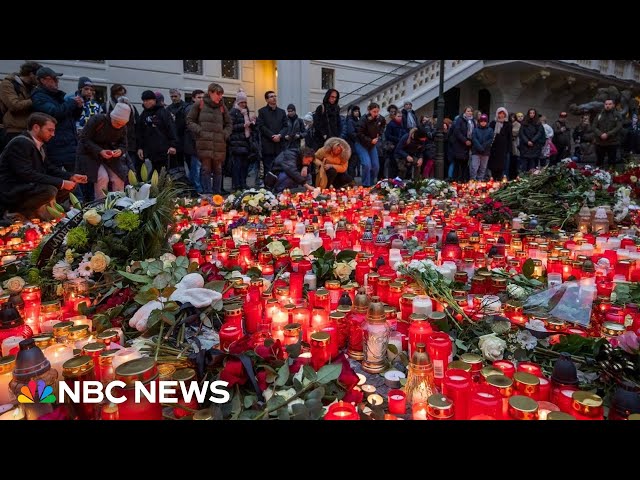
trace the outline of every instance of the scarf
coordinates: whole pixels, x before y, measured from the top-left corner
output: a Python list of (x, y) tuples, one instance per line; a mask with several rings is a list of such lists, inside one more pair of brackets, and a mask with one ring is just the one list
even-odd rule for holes
[[(240, 113), (243, 115), (245, 124), (250, 123), (249, 113), (248, 109), (241, 109), (239, 108)], [(244, 127), (244, 134), (246, 138), (250, 138), (251, 134), (251, 126), (250, 125)]]
[(473, 118), (473, 114), (469, 115), (465, 114), (463, 116), (464, 120), (466, 120), (468, 125), (467, 136), (468, 139), (471, 139), (474, 126)]

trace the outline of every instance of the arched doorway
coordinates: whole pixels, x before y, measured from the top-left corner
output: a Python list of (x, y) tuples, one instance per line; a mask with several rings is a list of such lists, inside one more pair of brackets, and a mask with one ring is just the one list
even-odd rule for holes
[(452, 119), (459, 115), (460, 111), (460, 89), (457, 87), (453, 87), (444, 93), (445, 108), (444, 109), (444, 117)]
[(478, 93), (478, 110), (485, 114), (489, 115), (491, 107), (491, 93), (486, 89), (481, 89)]

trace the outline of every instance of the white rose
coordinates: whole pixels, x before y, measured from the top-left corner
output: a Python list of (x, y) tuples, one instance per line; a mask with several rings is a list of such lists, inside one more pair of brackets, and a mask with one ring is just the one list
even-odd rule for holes
[(20, 277), (15, 276), (5, 282), (4, 285), (9, 291), (10, 293), (15, 294), (21, 292), (26, 282)]
[(340, 281), (347, 281), (349, 278), (353, 270), (350, 265), (344, 262), (336, 262), (333, 269), (334, 274), (338, 277)]
[(96, 209), (92, 208), (84, 213), (83, 215), (83, 219), (89, 224), (94, 226), (99, 224), (101, 220), (101, 216), (97, 213)]
[(635, 176), (631, 176), (630, 179), (631, 183), (636, 183), (638, 180), (639, 179)]
[(54, 265), (52, 271), (53, 277), (57, 280), (63, 281), (67, 279), (67, 275), (70, 270), (70, 266), (65, 260), (61, 260)]
[(250, 201), (249, 199), (248, 205), (253, 207), (257, 207), (259, 203), (257, 199), (251, 199)]
[(267, 248), (272, 255), (277, 257), (285, 253), (285, 248), (283, 244), (279, 241), (275, 241), (268, 244)]
[(162, 255), (161, 255), (159, 259), (163, 262), (163, 267), (166, 268), (170, 267), (172, 263), (176, 260), (176, 256), (170, 253), (166, 253)]
[(89, 264), (92, 270), (96, 272), (104, 272), (110, 263), (110, 257), (106, 255), (102, 252), (98, 251), (90, 258)]
[(506, 342), (502, 339), (498, 338), (495, 334), (491, 333), (493, 334), (484, 335), (479, 338), (479, 346), (485, 359), (491, 361), (501, 360), (503, 357), (504, 350), (506, 346)]
[(304, 256), (304, 253), (302, 249), (297, 247), (296, 247), (291, 250), (290, 255), (292, 257), (300, 256)]

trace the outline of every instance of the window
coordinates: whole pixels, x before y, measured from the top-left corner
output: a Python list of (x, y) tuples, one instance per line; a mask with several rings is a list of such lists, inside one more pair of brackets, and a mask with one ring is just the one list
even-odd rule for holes
[(183, 69), (184, 73), (200, 75), (204, 74), (203, 73), (203, 60), (183, 60)]
[(334, 69), (322, 68), (321, 78), (322, 88), (326, 90), (334, 88), (334, 83), (335, 71)]
[(222, 77), (232, 79), (239, 79), (239, 60), (222, 60), (221, 65)]

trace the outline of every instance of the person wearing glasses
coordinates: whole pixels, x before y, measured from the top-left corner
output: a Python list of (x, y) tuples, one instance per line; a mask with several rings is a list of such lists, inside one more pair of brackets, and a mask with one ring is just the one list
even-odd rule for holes
[[(258, 110), (257, 126), (261, 135), (263, 176), (272, 170), (274, 160), (283, 149), (288, 128), (287, 114), (284, 109), (277, 107), (277, 96), (275, 92), (271, 91), (266, 91), (264, 97), (268, 104)], [(259, 177), (260, 171), (258, 167), (255, 182), (256, 187), (260, 187), (264, 184)]]

